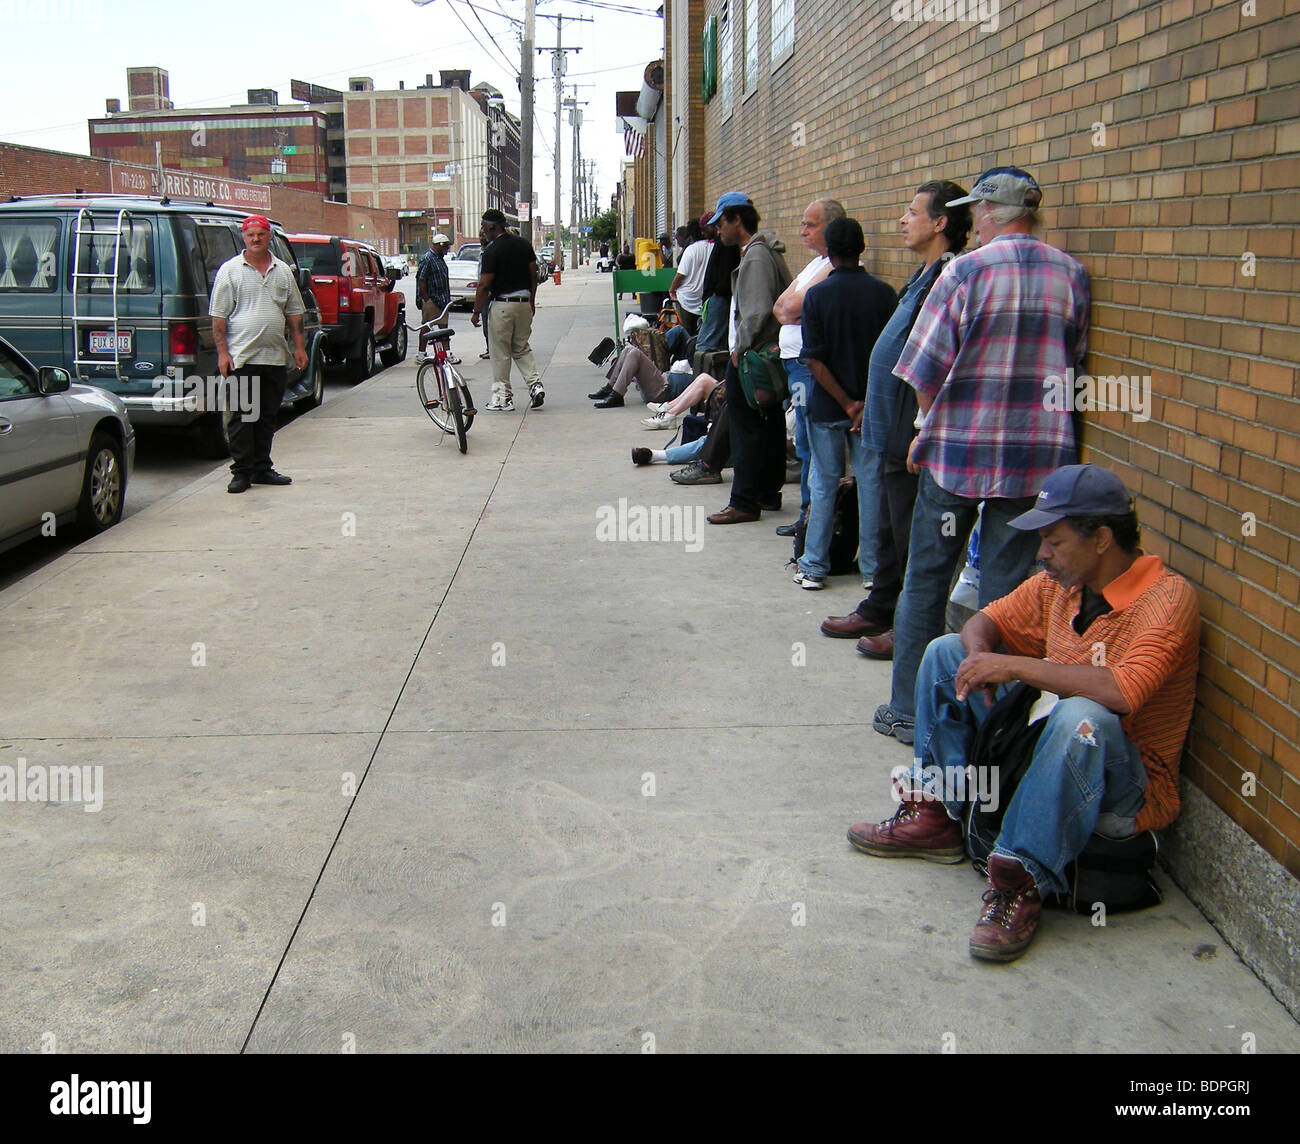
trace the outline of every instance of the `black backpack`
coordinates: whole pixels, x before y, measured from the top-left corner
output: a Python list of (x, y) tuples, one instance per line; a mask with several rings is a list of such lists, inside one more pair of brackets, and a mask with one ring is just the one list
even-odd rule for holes
[[(856, 477), (842, 478), (836, 492), (834, 508), (833, 529), (828, 553), (829, 575), (845, 575), (856, 571), (858, 564), (858, 528), (859, 520)], [(806, 520), (800, 520), (793, 538), (793, 562), (798, 560), (803, 553), (805, 545)]]
[[(977, 733), (968, 758), (972, 767), (997, 767), (999, 797), (996, 810), (988, 810), (976, 799), (968, 805), (964, 830), (967, 852), (976, 870), (987, 876), (987, 860), (1000, 833), (1003, 816), (1030, 762), (1047, 719), (1028, 724), (1029, 711), (1041, 695), (1039, 689), (1017, 682), (995, 704)], [(1119, 840), (1094, 832), (1083, 851), (1064, 870), (1069, 889), (1063, 894), (1046, 894), (1043, 905), (1089, 915), (1100, 904), (1109, 912), (1122, 912), (1146, 908), (1161, 903), (1163, 897), (1151, 874), (1158, 850), (1158, 840), (1152, 830)]]

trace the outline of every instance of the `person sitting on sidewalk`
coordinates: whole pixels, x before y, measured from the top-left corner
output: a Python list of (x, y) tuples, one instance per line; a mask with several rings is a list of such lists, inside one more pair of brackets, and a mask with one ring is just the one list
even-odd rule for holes
[(845, 467), (846, 446), (857, 483), (859, 567), (864, 583), (871, 581), (875, 573), (877, 504), (879, 489), (879, 454), (868, 446), (861, 429), (867, 391), (867, 368), (873, 347), (896, 307), (894, 290), (858, 265), (866, 241), (857, 220), (838, 216), (825, 225), (822, 238), (833, 268), (826, 280), (811, 287), (803, 299), (801, 356), (816, 383), (807, 396), (806, 423), (810, 457), (809, 476), (810, 502), (804, 546), (793, 581), (809, 591), (823, 588), (829, 571), (836, 493)]
[[(965, 800), (953, 797), (977, 733), (1000, 687), (1022, 681), (1055, 701), (1033, 751), (1032, 760), (1005, 810), (1001, 831), (988, 860), (989, 888), (968, 948), (974, 958), (1013, 961), (1030, 945), (1040, 920), (1042, 893), (1066, 892), (1065, 868), (1084, 848), (1095, 830), (1119, 839), (1170, 825), (1179, 812), (1178, 766), (1195, 699), (1200, 625), (1196, 593), (1187, 581), (1138, 548), (1139, 528), (1129, 495), (1118, 476), (1093, 464), (1063, 466), (1046, 479), (1032, 509), (1006, 523), (1015, 530), (1038, 533), (1044, 570), (976, 614), (957, 635), (942, 636), (927, 645), (916, 682), (916, 759), (897, 781), (898, 811), (880, 824), (855, 823), (847, 834), (853, 847), (877, 857), (914, 857), (942, 863), (962, 862)], [(982, 784), (961, 782), (960, 793)]]
[(624, 407), (627, 390), (635, 382), (647, 403), (670, 401), (684, 391), (691, 380), (689, 373), (683, 374), (660, 370), (643, 350), (629, 342), (620, 353), (605, 375), (609, 381), (599, 389), (588, 395), (598, 409)]
[(706, 372), (696, 377), (676, 396), (667, 401), (647, 403), (651, 416), (642, 419), (642, 425), (649, 429), (670, 430), (677, 428), (683, 415), (708, 399), (720, 381)]

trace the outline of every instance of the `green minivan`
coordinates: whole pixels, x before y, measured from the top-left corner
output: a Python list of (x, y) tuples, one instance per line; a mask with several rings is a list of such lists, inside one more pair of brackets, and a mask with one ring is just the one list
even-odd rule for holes
[[(210, 289), (220, 265), (243, 250), (240, 224), (247, 213), (209, 204), (113, 194), (19, 196), (0, 204), (0, 333), (36, 365), (66, 368), (76, 381), (104, 388), (122, 398), (134, 426), (195, 427), (204, 453), (220, 457), (225, 451), (216, 350), (208, 309)], [(318, 311), (306, 271), (300, 270), (282, 228), (272, 223), (271, 252), (294, 269), (307, 310), (303, 322), (309, 366), (301, 375), (291, 365), (285, 404), (318, 405), (323, 397), (325, 358)]]

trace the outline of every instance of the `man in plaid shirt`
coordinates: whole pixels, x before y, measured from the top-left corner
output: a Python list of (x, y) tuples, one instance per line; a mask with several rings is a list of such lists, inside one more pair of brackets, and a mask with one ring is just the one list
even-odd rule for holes
[(890, 702), (876, 710), (873, 728), (910, 745), (914, 739), (916, 674), (928, 642), (943, 634), (950, 584), (983, 501), (980, 546), (980, 606), (1005, 596), (1027, 576), (1035, 560), (1036, 536), (1009, 527), (1007, 522), (1030, 508), (1047, 475), (1078, 460), (1072, 411), (1048, 387), (1070, 369), (1082, 373), (1090, 309), (1089, 277), (1082, 264), (1033, 235), (1042, 191), (1031, 175), (1016, 167), (998, 167), (983, 173), (969, 196), (947, 205), (974, 204), (974, 229), (981, 246), (952, 262), (936, 281), (893, 373), (915, 388), (921, 416), (907, 467), (920, 475), (906, 576), (895, 617), (895, 648)]

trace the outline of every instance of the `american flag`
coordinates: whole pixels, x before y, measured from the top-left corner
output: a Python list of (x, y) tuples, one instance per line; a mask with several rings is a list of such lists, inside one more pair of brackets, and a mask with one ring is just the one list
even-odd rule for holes
[(639, 159), (644, 153), (644, 138), (642, 134), (630, 126), (625, 126), (625, 151), (628, 156)]

